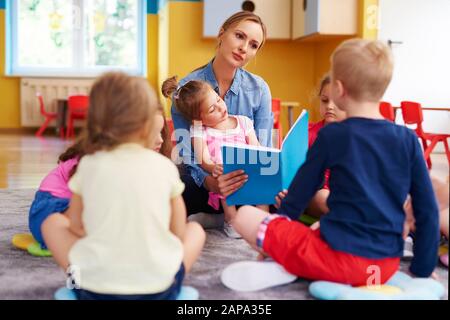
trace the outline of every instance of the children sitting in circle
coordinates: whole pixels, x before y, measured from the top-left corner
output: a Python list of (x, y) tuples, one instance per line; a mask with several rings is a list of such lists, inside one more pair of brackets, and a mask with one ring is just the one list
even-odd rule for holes
[[(216, 177), (223, 173), (223, 163), (222, 159), (221, 148), (224, 143), (259, 145), (252, 122), (248, 117), (239, 115), (229, 115), (225, 102), (213, 89), (206, 81), (194, 80), (189, 81), (182, 86), (179, 86), (175, 76), (166, 80), (162, 86), (162, 92), (165, 97), (173, 97), (173, 102), (178, 111), (191, 123), (190, 133), (196, 160), (204, 170)], [(208, 202), (214, 209), (218, 210), (221, 203), (223, 208), (225, 221), (231, 225), (236, 214), (236, 210), (235, 206), (228, 206), (223, 197), (216, 193), (210, 192)], [(227, 235), (231, 237), (238, 237), (231, 228), (225, 228)], [(267, 211), (269, 206), (258, 206)]]
[(181, 195), (184, 188), (175, 165), (167, 158), (152, 150), (161, 130), (161, 124), (155, 125), (158, 103), (156, 96), (145, 79), (129, 76), (122, 73), (113, 72), (104, 75), (95, 82), (90, 93), (90, 105), (83, 148), (84, 154), (68, 184), (72, 194), (69, 207), (64, 214), (54, 214), (47, 217), (42, 225), (42, 235), (57, 264), (65, 270), (69, 269), (76, 288), (77, 299), (142, 299), (147, 300), (174, 299), (178, 296), (185, 273), (190, 271), (204, 244), (206, 234), (197, 223), (186, 223), (186, 211)]
[(76, 171), (79, 161), (84, 155), (83, 147), (84, 139), (82, 136), (78, 141), (71, 146), (63, 153), (59, 157), (58, 162), (58, 166), (54, 169), (45, 177), (41, 183), (29, 210), (29, 229), (36, 242), (32, 241), (27, 249), (32, 254), (38, 256), (49, 256), (52, 254), (48, 251), (41, 232), (41, 226), (44, 220), (49, 216), (56, 213), (63, 213), (68, 209), (70, 200), (72, 193), (68, 186), (68, 181)]
[[(441, 231), (448, 238), (448, 186), (430, 179), (416, 135), (411, 130), (384, 120), (379, 113), (379, 103), (392, 77), (393, 60), (390, 50), (380, 42), (355, 39), (343, 42), (332, 55), (331, 73), (322, 79), (319, 92), (321, 121), (309, 125), (309, 150), (306, 162), (299, 170), (289, 190), (280, 193), (278, 199), (279, 213), (269, 215), (267, 206), (237, 208), (228, 205), (219, 194), (210, 193), (208, 203), (217, 210), (222, 204), (225, 218), (253, 248), (284, 266), (289, 272), (303, 278), (338, 282), (358, 286), (367, 284), (374, 266), (378, 268), (379, 285), (385, 282), (399, 269), (399, 260), (402, 255), (405, 232), (413, 227), (415, 234), (414, 256), (410, 268), (411, 275), (428, 278), (434, 270), (439, 242), (439, 210)], [(78, 299), (174, 299), (179, 293), (185, 273), (190, 271), (205, 242), (205, 233), (197, 223), (186, 223), (186, 212), (182, 196), (184, 186), (174, 165), (170, 160), (171, 146), (163, 111), (153, 91), (144, 80), (114, 72), (100, 77), (92, 87), (87, 128), (79, 140), (59, 157), (58, 166), (44, 178), (30, 208), (29, 228), (37, 243), (29, 247), (30, 253), (43, 256), (52, 253), (59, 266), (66, 270), (70, 269), (77, 288), (75, 292)], [(244, 116), (229, 116), (225, 103), (206, 81), (191, 80), (180, 87), (174, 77), (165, 81), (162, 90), (165, 97), (171, 96), (178, 111), (192, 123), (190, 130), (196, 160), (204, 170), (216, 177), (223, 173), (221, 147), (223, 143), (234, 143), (259, 145), (251, 120)], [(295, 220), (306, 209), (308, 213), (322, 218), (317, 227), (308, 228)], [(233, 238), (233, 229), (226, 229)], [(405, 203), (408, 193), (412, 200)]]
[[(234, 224), (236, 230), (255, 249), (271, 257), (288, 271), (303, 278), (329, 281), (353, 285), (367, 285), (375, 277), (375, 284), (384, 284), (399, 268), (400, 258), (403, 254), (403, 231), (405, 218), (404, 205), (407, 195), (410, 194), (416, 223), (416, 239), (413, 258), (409, 270), (414, 276), (429, 277), (436, 266), (439, 241), (439, 221), (438, 208), (428, 172), (417, 136), (409, 129), (384, 120), (379, 111), (379, 103), (392, 77), (393, 63), (392, 53), (386, 45), (377, 41), (354, 39), (343, 42), (334, 52), (331, 59), (331, 98), (338, 108), (346, 112), (347, 120), (329, 124), (319, 131), (318, 136), (308, 153), (306, 161), (297, 173), (286, 196), (282, 201), (277, 215), (271, 215), (254, 207), (246, 206), (239, 209)], [(329, 184), (331, 192), (327, 202), (330, 212), (321, 218), (320, 227), (314, 230), (296, 221), (320, 186), (326, 169), (330, 170)]]

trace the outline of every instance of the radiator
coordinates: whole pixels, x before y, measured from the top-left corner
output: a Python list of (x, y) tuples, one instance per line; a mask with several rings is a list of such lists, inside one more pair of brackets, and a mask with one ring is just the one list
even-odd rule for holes
[[(57, 99), (66, 99), (71, 95), (79, 94), (88, 95), (94, 79), (71, 79), (49, 78), (22, 78), (20, 88), (21, 120), (21, 126), (26, 127), (38, 127), (43, 123), (44, 118), (40, 113), (40, 109), (36, 93), (40, 92), (42, 94), (46, 111), (53, 112), (57, 112)], [(55, 122), (54, 122), (49, 125), (55, 126)]]

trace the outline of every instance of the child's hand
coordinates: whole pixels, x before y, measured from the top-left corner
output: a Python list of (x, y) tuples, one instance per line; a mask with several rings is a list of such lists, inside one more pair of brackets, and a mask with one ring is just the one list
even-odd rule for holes
[(263, 261), (270, 256), (268, 256), (268, 255), (262, 252), (259, 252), (257, 257), (255, 258), (259, 261)]
[(212, 172), (212, 176), (215, 178), (216, 178), (223, 174), (223, 165), (221, 164), (216, 164)]
[(279, 193), (275, 198), (276, 202), (275, 206), (278, 210), (281, 205), (281, 201), (287, 196), (288, 192), (288, 190), (284, 190), (280, 192)]

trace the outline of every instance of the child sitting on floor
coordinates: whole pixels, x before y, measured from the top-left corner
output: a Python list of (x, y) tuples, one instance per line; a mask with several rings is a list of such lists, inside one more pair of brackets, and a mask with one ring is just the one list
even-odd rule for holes
[(73, 193), (69, 207), (64, 215), (51, 215), (42, 223), (42, 232), (47, 245), (57, 263), (66, 271), (69, 267), (76, 289), (77, 299), (139, 299), (148, 300), (175, 299), (179, 293), (185, 272), (189, 272), (203, 247), (205, 236), (203, 229), (196, 223), (186, 223), (186, 210), (181, 196), (184, 186), (180, 179), (176, 166), (167, 158), (151, 150), (161, 129), (154, 126), (158, 102), (155, 94), (145, 79), (128, 76), (122, 73), (113, 72), (104, 75), (95, 82), (90, 93), (90, 105), (87, 122), (86, 137), (83, 149), (86, 154), (81, 160), (75, 173), (69, 181), (69, 188)]
[[(24, 246), (32, 255), (39, 256), (50, 256), (51, 254), (48, 250), (41, 233), (41, 226), (43, 221), (50, 215), (56, 213), (63, 213), (67, 210), (72, 193), (68, 186), (68, 181), (75, 172), (79, 161), (84, 154), (83, 149), (84, 137), (82, 136), (59, 157), (58, 162), (58, 166), (54, 169), (43, 179), (31, 205), (29, 213), (29, 227), (32, 237), (26, 234), (20, 234), (15, 236), (12, 243), (21, 242), (25, 242)], [(155, 116), (155, 128), (159, 133), (152, 148), (155, 151), (160, 153), (169, 158), (171, 151), (170, 137), (168, 135), (168, 131), (167, 124), (165, 120), (162, 107), (158, 106), (158, 111)]]
[(84, 139), (82, 136), (78, 141), (68, 148), (64, 153), (59, 156), (58, 162), (58, 166), (54, 169), (45, 177), (41, 183), (29, 210), (29, 229), (36, 242), (32, 241), (27, 249), (32, 255), (41, 256), (49, 256), (52, 254), (48, 251), (41, 232), (41, 226), (44, 220), (51, 215), (57, 213), (63, 213), (67, 210), (72, 194), (68, 186), (68, 182), (70, 178), (76, 171), (79, 161), (84, 155), (83, 147)]
[[(404, 241), (402, 236), (405, 218), (403, 205), (409, 192), (411, 196), (416, 223), (416, 237), (415, 254), (410, 267), (410, 272), (417, 277), (430, 277), (436, 265), (439, 239), (438, 209), (429, 175), (417, 137), (414, 132), (403, 126), (399, 126), (383, 119), (379, 112), (379, 103), (392, 77), (393, 61), (391, 50), (382, 42), (354, 39), (343, 42), (336, 50), (331, 57), (331, 96), (336, 105), (347, 113), (347, 120), (330, 124), (323, 128), (308, 153), (306, 161), (297, 173), (286, 197), (281, 203), (278, 215), (270, 215), (256, 208), (246, 206), (239, 209), (235, 222), (235, 228), (254, 248), (268, 255), (285, 267), (287, 271), (303, 278), (330, 281), (358, 286), (374, 284), (369, 282), (375, 277), (375, 284), (383, 284), (398, 270), (403, 250)], [(330, 195), (328, 201), (329, 213), (321, 218), (320, 228), (313, 230), (296, 221), (322, 182), (326, 168), (330, 168)]]
[[(330, 77), (328, 73), (323, 76), (320, 82), (318, 93), (318, 96), (320, 100), (319, 105), (319, 110), (322, 120), (315, 123), (309, 123), (308, 130), (308, 145), (309, 149), (315, 141), (320, 130), (326, 125), (337, 121), (341, 121), (346, 118), (346, 114), (335, 105), (330, 96)], [(301, 216), (301, 221), (312, 220), (307, 224), (311, 223), (324, 214), (328, 213), (329, 209), (327, 205), (327, 200), (330, 193), (328, 181), (329, 181), (329, 170), (326, 169), (323, 182), (319, 189), (313, 197), (305, 210), (305, 215)], [(285, 198), (287, 191), (286, 189), (278, 194), (276, 199), (277, 203), (276, 207), (279, 208), (281, 200)]]
[[(447, 176), (447, 180), (448, 181), (444, 182), (436, 177), (431, 176), (431, 180), (433, 188), (435, 194), (439, 209), (439, 216), (440, 232), (448, 241), (449, 233), (449, 179)], [(410, 231), (415, 232), (415, 220), (414, 216), (413, 207), (410, 199), (408, 199), (405, 204), (405, 208), (407, 220), (405, 223), (404, 236), (406, 238)]]
[[(223, 174), (221, 147), (223, 143), (259, 145), (252, 122), (249, 118), (241, 115), (234, 116), (228, 114), (227, 106), (224, 101), (213, 89), (207, 82), (195, 80), (192, 80), (180, 87), (179, 86), (175, 76), (166, 80), (162, 86), (162, 92), (165, 97), (173, 97), (174, 104), (183, 116), (192, 123), (191, 128), (191, 136), (195, 155), (198, 162), (203, 169), (215, 177)], [(208, 202), (214, 209), (218, 210), (221, 203), (224, 210), (224, 220), (231, 225), (236, 214), (236, 210), (235, 206), (228, 206), (223, 198), (217, 193), (210, 192)], [(229, 227), (224, 229), (229, 237), (240, 237)], [(268, 206), (259, 206), (264, 210), (268, 211)]]
[[(310, 148), (315, 141), (320, 130), (325, 126), (331, 123), (344, 120), (346, 117), (346, 113), (338, 108), (332, 100), (330, 96), (331, 95), (330, 88), (330, 77), (328, 73), (322, 78), (320, 85), (319, 95), (320, 101), (320, 114), (323, 120), (315, 123), (310, 123), (308, 129), (308, 145)], [(324, 214), (328, 213), (329, 209), (327, 205), (327, 200), (330, 194), (329, 185), (329, 172), (328, 168), (325, 172), (323, 184), (313, 197), (305, 211), (305, 213), (311, 216), (319, 218)]]

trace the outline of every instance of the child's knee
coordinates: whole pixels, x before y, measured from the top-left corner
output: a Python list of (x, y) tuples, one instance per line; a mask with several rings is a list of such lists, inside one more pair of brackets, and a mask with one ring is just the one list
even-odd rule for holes
[(254, 209), (253, 208), (252, 206), (243, 206), (238, 209), (235, 217), (233, 223), (234, 226), (239, 225), (241, 225), (243, 221), (244, 218), (245, 220), (245, 216), (249, 214), (247, 213)]
[(42, 223), (41, 227), (41, 231), (43, 235), (54, 229), (55, 227), (62, 226), (69, 226), (68, 221), (63, 215), (55, 213), (48, 216)]
[(246, 215), (250, 213), (248, 212), (253, 212), (255, 209), (255, 207), (247, 205), (240, 207), (237, 211), (236, 219), (241, 218)]

